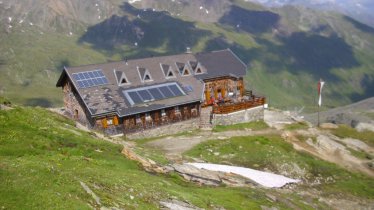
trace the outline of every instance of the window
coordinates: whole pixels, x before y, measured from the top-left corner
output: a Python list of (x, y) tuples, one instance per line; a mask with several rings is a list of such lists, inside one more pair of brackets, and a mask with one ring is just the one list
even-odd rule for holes
[(147, 70), (149, 69), (141, 68), (137, 67), (138, 71), (141, 81), (142, 82), (146, 82), (153, 81), (153, 80), (149, 71)]
[(162, 70), (164, 74), (166, 79), (175, 78), (175, 76), (173, 70), (171, 66), (166, 64), (160, 64), (161, 68), (161, 70)]
[(121, 83), (121, 84), (125, 84), (128, 83), (126, 79), (127, 78), (122, 78)]
[(182, 75), (185, 76), (191, 75), (190, 74), (190, 72), (186, 67), (183, 71)]
[(136, 117), (136, 123), (141, 123), (142, 122), (141, 119), (140, 114), (137, 114)]
[(202, 72), (200, 68), (197, 68), (196, 72), (194, 73), (198, 74), (201, 74)]
[(166, 114), (165, 109), (162, 109), (161, 112), (161, 116), (166, 116)]
[(146, 120), (150, 120), (151, 118), (151, 117), (150, 113), (145, 113), (145, 116)]
[(130, 84), (130, 82), (127, 78), (125, 74), (125, 72), (116, 70), (114, 68), (114, 74), (116, 79), (119, 86), (126, 85)]
[(144, 78), (144, 81), (147, 81), (151, 80), (150, 75), (148, 74), (146, 74)]
[(175, 108), (175, 112), (180, 112), (179, 106), (176, 106)]

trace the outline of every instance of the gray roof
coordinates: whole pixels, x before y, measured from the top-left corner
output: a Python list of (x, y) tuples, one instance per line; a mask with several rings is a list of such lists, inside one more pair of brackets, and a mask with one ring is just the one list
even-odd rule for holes
[(246, 75), (247, 66), (229, 49), (225, 50), (215, 51), (208, 53), (202, 53), (196, 54), (196, 59), (208, 70), (208, 74), (202, 75), (201, 79), (213, 78), (223, 76), (231, 76), (242, 77)]
[[(105, 115), (111, 113), (116, 113), (120, 116), (125, 116), (174, 106), (188, 103), (201, 101), (203, 96), (204, 84), (202, 79), (220, 76), (228, 76), (233, 75), (237, 77), (245, 76), (246, 66), (233, 54), (231, 50), (227, 50), (215, 51), (207, 53), (195, 54), (197, 55), (186, 53), (184, 54), (137, 59), (101, 64), (88, 65), (75, 67), (65, 67), (56, 86), (61, 87), (66, 77), (69, 78), (90, 112), (92, 116)], [(193, 88), (193, 92), (184, 91), (185, 95), (167, 98), (160, 100), (149, 101), (145, 103), (131, 105), (127, 98), (124, 96), (123, 91), (141, 87), (150, 87), (171, 82), (176, 82), (183, 90), (183, 87), (189, 85)], [(108, 84), (86, 88), (79, 88), (77, 83), (73, 78), (71, 74), (88, 71), (97, 70), (100, 69), (108, 80)], [(194, 75), (193, 70), (189, 76), (182, 75), (178, 67), (187, 65), (195, 69), (198, 64), (203, 73), (198, 75)], [(165, 77), (170, 67), (173, 72), (175, 77)], [(143, 81), (144, 75), (148, 72), (152, 80), (147, 81)], [(125, 76), (128, 83), (120, 85), (121, 79)]]

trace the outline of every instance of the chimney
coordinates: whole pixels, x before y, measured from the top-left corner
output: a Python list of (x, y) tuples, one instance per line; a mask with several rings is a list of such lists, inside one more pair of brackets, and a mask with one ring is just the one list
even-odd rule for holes
[(128, 65), (128, 61), (127, 58), (124, 58), (125, 64)]
[(186, 53), (189, 54), (191, 53), (191, 51), (190, 47), (186, 47)]

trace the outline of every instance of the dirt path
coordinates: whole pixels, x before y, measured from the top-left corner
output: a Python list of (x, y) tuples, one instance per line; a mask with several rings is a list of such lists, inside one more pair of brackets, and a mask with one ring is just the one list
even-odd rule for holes
[(237, 136), (250, 136), (274, 134), (280, 134), (280, 132), (276, 130), (272, 129), (266, 129), (257, 131), (247, 130), (238, 130), (221, 132), (217, 132), (203, 131), (199, 133), (192, 136), (168, 137), (149, 142), (145, 145), (152, 147), (161, 149), (165, 154), (168, 159), (172, 161), (177, 161), (181, 160), (183, 153), (191, 149), (195, 146), (205, 141), (212, 140), (222, 140)]
[(249, 136), (275, 134), (280, 134), (282, 127), (286, 124), (294, 123), (295, 121), (290, 115), (282, 112), (278, 111), (265, 110), (264, 117), (264, 121), (272, 128), (257, 131), (253, 131), (249, 129), (245, 130), (235, 130), (222, 132), (202, 131), (194, 135), (188, 136), (172, 137), (168, 137), (153, 141), (146, 144), (146, 145), (151, 147), (158, 148), (165, 152), (165, 156), (172, 161), (176, 161), (181, 160), (183, 153), (191, 149), (195, 146), (205, 141), (210, 140), (221, 140), (226, 139), (237, 136)]
[(290, 131), (284, 130), (284, 125), (293, 123), (299, 121), (289, 114), (277, 111), (265, 111), (265, 121), (271, 128), (257, 131), (247, 130), (237, 130), (221, 132), (202, 131), (196, 134), (188, 136), (168, 137), (146, 143), (146, 146), (157, 148), (163, 151), (166, 157), (172, 162), (181, 162), (183, 153), (191, 149), (195, 146), (207, 140), (222, 140), (237, 136), (251, 136), (275, 134), (281, 135), (284, 140), (292, 144), (295, 150), (306, 152), (314, 156), (339, 165), (352, 171), (360, 171), (374, 178), (374, 170), (367, 165), (371, 160), (360, 159), (352, 155), (348, 150), (346, 144), (342, 143), (341, 139), (333, 135), (327, 130), (313, 128), (298, 130), (306, 135), (317, 139), (317, 142), (307, 142), (297, 139), (297, 131)]

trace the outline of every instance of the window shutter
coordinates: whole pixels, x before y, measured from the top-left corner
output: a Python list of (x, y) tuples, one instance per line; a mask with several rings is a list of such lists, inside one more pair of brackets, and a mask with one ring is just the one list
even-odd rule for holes
[(105, 118), (103, 119), (102, 120), (102, 124), (103, 128), (107, 128), (108, 126), (107, 119)]
[(119, 123), (118, 118), (117, 116), (114, 116), (113, 120), (113, 124), (116, 125), (120, 124)]

